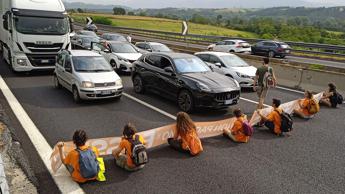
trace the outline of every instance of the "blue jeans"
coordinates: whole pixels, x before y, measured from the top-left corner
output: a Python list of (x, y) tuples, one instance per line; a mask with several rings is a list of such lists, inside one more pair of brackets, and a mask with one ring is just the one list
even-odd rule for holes
[(274, 129), (275, 127), (274, 123), (270, 121), (266, 121), (264, 124), (270, 131), (274, 133)]

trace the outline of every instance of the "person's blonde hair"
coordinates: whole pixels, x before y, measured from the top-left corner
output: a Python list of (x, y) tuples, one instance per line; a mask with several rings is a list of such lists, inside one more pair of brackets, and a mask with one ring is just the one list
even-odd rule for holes
[(185, 134), (192, 130), (196, 130), (196, 127), (194, 123), (188, 114), (184, 112), (180, 112), (177, 114), (177, 118), (176, 127), (177, 129), (180, 134)]

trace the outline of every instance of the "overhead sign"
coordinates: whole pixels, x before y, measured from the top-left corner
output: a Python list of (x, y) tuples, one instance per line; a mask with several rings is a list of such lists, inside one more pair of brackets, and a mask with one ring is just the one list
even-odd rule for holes
[(93, 21), (90, 17), (86, 17), (87, 23), (87, 25), (91, 25), (93, 22)]
[(184, 36), (188, 34), (188, 25), (186, 21), (183, 21), (182, 26), (182, 35)]

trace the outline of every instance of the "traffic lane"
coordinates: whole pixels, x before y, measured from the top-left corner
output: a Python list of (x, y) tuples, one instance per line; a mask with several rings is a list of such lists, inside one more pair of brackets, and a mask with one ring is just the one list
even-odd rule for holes
[[(344, 181), (342, 177), (344, 166), (344, 154), (343, 144), (327, 146), (329, 140), (324, 138), (324, 132), (317, 130), (313, 132), (306, 130), (296, 130), (291, 138), (278, 138), (264, 130), (257, 130), (249, 144), (236, 144), (221, 136), (203, 139), (204, 151), (201, 155), (194, 157), (176, 152), (165, 145), (149, 151), (150, 162), (143, 170), (133, 173), (129, 173), (115, 166), (115, 161), (111, 158), (106, 158), (107, 174), (107, 183), (91, 183), (82, 185), (83, 189), (89, 193), (109, 191), (115, 192), (121, 190), (126, 190), (126, 193), (169, 193), (213, 193), (298, 193), (338, 193), (344, 189)], [(297, 119), (296, 125), (305, 126), (307, 122)], [(335, 146), (342, 146), (338, 153), (331, 153)], [(311, 140), (306, 143), (305, 139), (306, 135), (311, 135)], [(316, 143), (322, 139), (327, 140), (320, 144)], [(317, 122), (310, 126), (317, 126), (321, 124)]]
[(287, 56), (286, 59), (290, 60), (288, 61), (299, 62), (313, 64), (317, 64), (326, 66), (331, 67), (341, 68), (345, 68), (345, 63), (343, 62), (332, 61), (328, 60), (314, 59), (310, 58), (306, 58), (294, 56)]
[(172, 119), (162, 115), (125, 97), (117, 101), (112, 99), (110, 100), (92, 101), (79, 104), (74, 103), (71, 93), (64, 89), (53, 89), (52, 76), (48, 74), (29, 75), (15, 76), (9, 71), (7, 67), (1, 66), (0, 72), (4, 77), (6, 82), (18, 100), (51, 146), (55, 145), (59, 141), (70, 141), (75, 130), (80, 129), (84, 129), (88, 134), (89, 138), (95, 138), (117, 136), (122, 135), (122, 128), (126, 123), (131, 122), (135, 124), (139, 131), (147, 130), (171, 123)]

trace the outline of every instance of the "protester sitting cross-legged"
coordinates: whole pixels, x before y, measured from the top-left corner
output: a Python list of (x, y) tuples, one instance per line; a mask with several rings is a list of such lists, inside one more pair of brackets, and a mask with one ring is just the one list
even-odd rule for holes
[(338, 104), (342, 104), (343, 98), (337, 91), (335, 84), (331, 83), (329, 83), (328, 86), (328, 90), (324, 92), (323, 96), (319, 103), (326, 106), (334, 108), (336, 108)]
[(262, 113), (258, 110), (257, 112), (258, 114), (261, 118), (261, 123), (265, 123), (264, 124), (268, 129), (274, 133), (279, 136), (282, 134), (281, 125), (281, 115), (283, 111), (279, 107), (281, 103), (281, 101), (277, 99), (273, 99), (272, 108), (273, 106), (273, 111), (270, 113), (269, 113), (267, 117), (261, 114)]
[(194, 156), (200, 154), (203, 150), (203, 148), (200, 140), (197, 134), (196, 127), (194, 123), (188, 114), (184, 112), (179, 112), (177, 115), (177, 119), (176, 124), (174, 128), (174, 134), (173, 138), (168, 138), (168, 142), (171, 147), (176, 150), (182, 152), (187, 152)]
[(62, 149), (64, 145), (64, 142), (59, 142), (57, 145), (59, 149), (59, 152), (63, 165), (64, 163), (71, 174), (73, 180), (79, 183), (83, 183), (90, 180), (96, 180), (99, 170), (99, 164), (97, 160), (99, 153), (98, 149), (95, 147), (90, 147), (85, 144), (87, 140), (87, 133), (83, 130), (76, 130), (73, 136), (73, 142), (76, 146), (76, 148), (68, 153), (66, 157), (63, 153)]
[(320, 109), (318, 102), (314, 99), (313, 94), (309, 91), (305, 91), (305, 98), (303, 99), (298, 100), (299, 108), (294, 110), (294, 114), (302, 118), (309, 119), (313, 117)]
[(237, 120), (235, 121), (233, 126), (231, 130), (227, 129), (224, 129), (224, 135), (228, 136), (231, 139), (235, 142), (242, 143), (247, 143), (249, 140), (253, 132), (253, 128), (251, 127), (247, 121), (246, 115), (242, 114), (242, 111), (238, 108), (239, 109), (235, 109), (233, 113), (235, 116)]
[[(145, 146), (145, 142), (144, 138), (140, 135), (136, 133), (136, 129), (134, 125), (130, 123), (129, 123), (124, 126), (122, 139), (119, 145), (112, 153), (115, 158), (116, 162), (117, 165), (122, 168), (128, 171), (136, 171), (142, 169), (148, 161), (148, 158)], [(122, 151), (126, 151), (123, 154)]]

